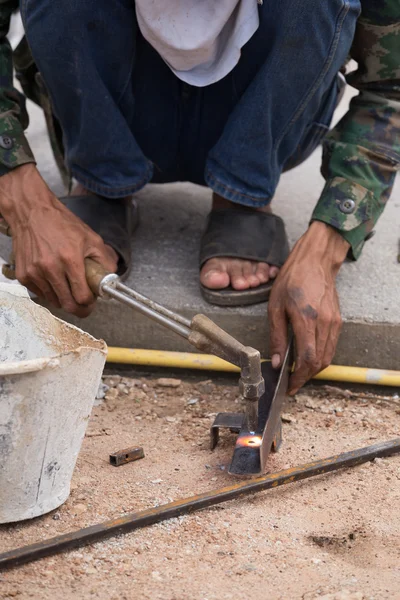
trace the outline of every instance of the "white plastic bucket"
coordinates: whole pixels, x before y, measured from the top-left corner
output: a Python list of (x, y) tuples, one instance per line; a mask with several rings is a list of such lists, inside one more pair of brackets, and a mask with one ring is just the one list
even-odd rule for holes
[(14, 522), (42, 515), (60, 506), (69, 496), (71, 479), (101, 377), (106, 357), (106, 345), (75, 327), (56, 318), (47, 310), (31, 301), (26, 291), (22, 286), (0, 283), (0, 523)]

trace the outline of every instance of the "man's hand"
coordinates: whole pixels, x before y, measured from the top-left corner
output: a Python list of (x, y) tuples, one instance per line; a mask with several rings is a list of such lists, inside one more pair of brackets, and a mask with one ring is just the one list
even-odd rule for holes
[(13, 247), (16, 264), (16, 275), (18, 280), (36, 294), (45, 298), (55, 306), (81, 317), (87, 316), (93, 308), (95, 299), (87, 283), (85, 275), (84, 259), (89, 257), (98, 262), (107, 270), (115, 272), (117, 264), (117, 255), (112, 249), (104, 244), (103, 240), (60, 202), (49, 189), (34, 165), (28, 164), (17, 168), (8, 174), (0, 177), (0, 211), (10, 226), (13, 238)]
[(281, 365), (288, 342), (288, 321), (292, 326), (296, 343), (295, 370), (291, 377), (289, 385), (289, 394), (294, 395), (307, 380), (330, 364), (335, 351), (341, 327), (341, 320), (339, 302), (335, 284), (336, 275), (346, 257), (349, 245), (337, 231), (321, 222), (313, 222), (307, 231), (296, 244), (288, 259), (280, 271), (272, 290), (268, 308), (270, 328), (270, 342), (272, 365), (276, 368)]

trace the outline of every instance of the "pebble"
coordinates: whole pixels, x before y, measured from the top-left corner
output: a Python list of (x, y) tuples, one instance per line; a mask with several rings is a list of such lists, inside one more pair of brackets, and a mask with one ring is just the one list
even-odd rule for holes
[(215, 389), (215, 387), (211, 380), (206, 380), (198, 383), (196, 387), (200, 392), (204, 394), (208, 394), (212, 393)]
[(111, 434), (110, 431), (112, 431), (108, 428), (102, 428), (104, 429), (100, 429), (88, 431), (86, 432), (85, 437), (89, 437), (87, 438), (93, 437), (97, 437), (106, 436)]
[(105, 381), (106, 384), (111, 387), (114, 387), (121, 382), (121, 376), (112, 376), (106, 378)]
[(55, 573), (53, 571), (49, 570), (42, 570), (41, 572), (41, 576), (47, 577), (51, 577), (54, 576)]
[(77, 516), (78, 515), (82, 514), (87, 511), (87, 506), (81, 503), (77, 503), (79, 504), (74, 505), (73, 510), (73, 514), (74, 512)]
[(194, 405), (198, 403), (199, 401), (199, 399), (197, 398), (192, 398), (187, 401), (188, 406), (189, 405)]
[(317, 410), (320, 408), (320, 402), (318, 402), (310, 398), (308, 398), (305, 404), (306, 408)]
[(114, 388), (110, 388), (105, 395), (106, 402), (108, 400), (113, 400), (117, 398), (118, 396), (118, 389)]
[(165, 416), (165, 420), (170, 423), (174, 423), (176, 422), (176, 418), (171, 416), (167, 416), (166, 418)]
[(325, 594), (321, 596), (321, 595), (314, 597), (315, 599), (322, 600), (363, 600), (365, 597), (363, 593), (358, 591), (345, 590), (341, 590), (341, 591)]
[(182, 382), (180, 379), (168, 378), (160, 378), (156, 380), (156, 386), (160, 387), (171, 388), (176, 388), (180, 386)]
[(327, 385), (323, 385), (323, 390), (327, 392), (336, 396), (337, 397), (351, 398), (355, 395), (351, 391), (346, 389), (344, 390), (340, 388), (333, 386)]
[(117, 386), (117, 390), (122, 393), (126, 395), (128, 395), (130, 390), (129, 389), (125, 384), (121, 383), (120, 382)]
[(152, 480), (151, 483), (154, 484), (158, 484), (162, 483), (163, 480), (161, 479), (155, 479), (157, 480)]
[(122, 383), (127, 386), (130, 387), (142, 387), (142, 382), (140, 379), (128, 378), (123, 378), (121, 382)]
[(297, 420), (291, 415), (286, 413), (282, 413), (281, 417), (283, 422), (286, 423), (297, 423)]
[(96, 399), (100, 400), (104, 399), (106, 394), (110, 388), (109, 387), (109, 386), (101, 382), (98, 389), (96, 396)]

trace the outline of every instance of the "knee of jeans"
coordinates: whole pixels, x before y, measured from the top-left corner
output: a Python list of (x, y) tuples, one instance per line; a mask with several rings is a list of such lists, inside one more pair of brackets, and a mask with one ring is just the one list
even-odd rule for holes
[(20, 12), (24, 27), (30, 44), (39, 42), (47, 46), (57, 40), (58, 44), (62, 41), (72, 43), (74, 35), (79, 35), (79, 28), (83, 26), (88, 28), (96, 22), (96, 16), (102, 9), (101, 3), (95, 0), (20, 0)]

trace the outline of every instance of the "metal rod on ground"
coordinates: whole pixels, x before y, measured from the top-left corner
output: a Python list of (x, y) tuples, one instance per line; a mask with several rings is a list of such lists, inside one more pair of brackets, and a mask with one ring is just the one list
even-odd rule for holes
[(75, 548), (87, 545), (109, 537), (128, 532), (166, 520), (207, 508), (240, 497), (341, 469), (356, 466), (377, 458), (387, 457), (400, 452), (400, 437), (393, 440), (347, 452), (328, 458), (319, 460), (306, 464), (216, 490), (211, 491), (153, 508), (130, 514), (73, 532), (54, 537), (38, 543), (15, 549), (0, 555), (0, 570), (8, 569)]

